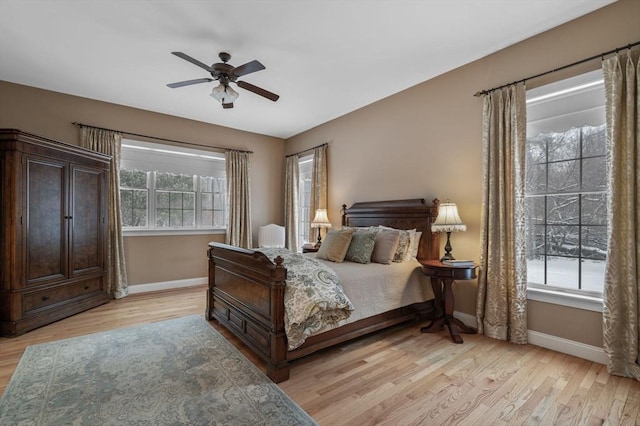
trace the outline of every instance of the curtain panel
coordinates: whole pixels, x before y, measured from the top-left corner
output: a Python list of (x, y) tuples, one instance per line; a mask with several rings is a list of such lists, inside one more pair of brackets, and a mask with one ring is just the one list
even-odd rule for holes
[(638, 51), (624, 55), (619, 55), (603, 61), (606, 105), (608, 185), (608, 248), (604, 290), (603, 327), (603, 346), (608, 359), (608, 373), (640, 380), (640, 311), (640, 150), (637, 145), (640, 138), (640, 99), (638, 94), (640, 82)]
[[(328, 183), (327, 160), (327, 145), (325, 144), (314, 149), (311, 188), (310, 213), (309, 224), (313, 219), (317, 209), (327, 209), (327, 187)], [(309, 235), (313, 235), (313, 230), (310, 226)]]
[(229, 218), (225, 242), (228, 244), (249, 249), (253, 246), (252, 239), (250, 180), (249, 153), (232, 150), (225, 150), (225, 158), (226, 172), (227, 182), (227, 194)]
[(520, 344), (527, 344), (527, 279), (525, 249), (524, 191), (526, 126), (525, 84), (521, 83), (501, 90), (495, 90), (485, 96), (483, 108), (483, 188), (480, 269), (476, 312), (478, 331), (490, 337)]
[(286, 158), (285, 185), (285, 227), (286, 231), (285, 238), (285, 245), (289, 250), (298, 251), (298, 216), (299, 194), (299, 155), (292, 155)]
[(111, 156), (111, 160), (109, 176), (109, 192), (108, 196), (109, 202), (108, 215), (109, 225), (108, 246), (108, 262), (107, 269), (109, 273), (109, 289), (107, 290), (111, 297), (116, 299), (124, 297), (129, 294), (125, 261), (120, 204), (120, 183), (119, 176), (121, 153), (121, 134), (111, 131), (88, 127), (81, 127), (80, 146)]

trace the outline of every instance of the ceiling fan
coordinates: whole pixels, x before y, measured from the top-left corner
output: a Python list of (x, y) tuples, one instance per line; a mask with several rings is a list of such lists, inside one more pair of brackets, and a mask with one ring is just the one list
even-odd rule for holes
[(207, 71), (211, 74), (212, 78), (203, 78), (190, 80), (167, 84), (169, 88), (176, 88), (196, 84), (209, 82), (217, 80), (221, 84), (212, 90), (211, 96), (222, 103), (223, 109), (233, 108), (233, 102), (237, 99), (239, 95), (229, 84), (233, 82), (242, 88), (276, 102), (280, 96), (244, 81), (238, 81), (237, 79), (242, 76), (265, 69), (265, 66), (256, 60), (251, 61), (241, 66), (235, 67), (227, 63), (231, 59), (231, 55), (226, 52), (220, 52), (219, 57), (222, 62), (213, 64), (209, 66), (201, 62), (182, 52), (173, 52), (171, 53)]

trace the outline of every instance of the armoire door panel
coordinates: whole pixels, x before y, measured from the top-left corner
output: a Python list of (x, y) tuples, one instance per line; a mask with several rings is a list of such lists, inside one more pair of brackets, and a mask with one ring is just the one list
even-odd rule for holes
[(65, 217), (66, 211), (65, 163), (39, 159), (27, 158), (26, 198), (27, 202), (26, 210), (27, 242), (26, 246), (27, 254), (27, 285), (39, 284), (45, 281), (63, 278), (67, 276), (66, 253), (66, 238), (67, 226)]
[(101, 171), (84, 169), (79, 167), (74, 167), (72, 171), (72, 188), (71, 251), (70, 255), (71, 263), (70, 268), (73, 275), (103, 268), (103, 253), (102, 216), (104, 191), (103, 187), (104, 175)]

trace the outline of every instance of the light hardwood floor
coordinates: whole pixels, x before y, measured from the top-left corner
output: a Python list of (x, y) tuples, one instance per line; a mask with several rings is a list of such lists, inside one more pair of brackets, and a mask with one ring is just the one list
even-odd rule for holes
[[(640, 425), (640, 382), (608, 375), (605, 366), (534, 346), (517, 346), (476, 335), (464, 335), (465, 344), (453, 345), (446, 331), (427, 335), (419, 332), (420, 324), (409, 323), (292, 362), (291, 378), (279, 386), (295, 401), (322, 425), (414, 425), (464, 424), (469, 425), (539, 425)], [(117, 328), (195, 314), (203, 315), (205, 307), (205, 287), (200, 287), (167, 292), (130, 296), (38, 329), (16, 338), (0, 338), (0, 392), (4, 390), (25, 348), (29, 345)], [(265, 366), (245, 346), (212, 320), (211, 325), (224, 335), (264, 372)]]

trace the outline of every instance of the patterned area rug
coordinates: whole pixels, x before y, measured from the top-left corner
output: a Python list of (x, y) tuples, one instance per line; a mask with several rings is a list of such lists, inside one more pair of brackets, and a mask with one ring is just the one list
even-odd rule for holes
[(51, 425), (71, 424), (86, 425), (156, 425), (177, 424), (202, 425), (206, 424), (253, 425), (316, 425), (315, 421), (298, 406), (276, 385), (201, 317), (195, 315), (182, 318), (36, 345), (27, 348), (0, 402), (0, 424)]

